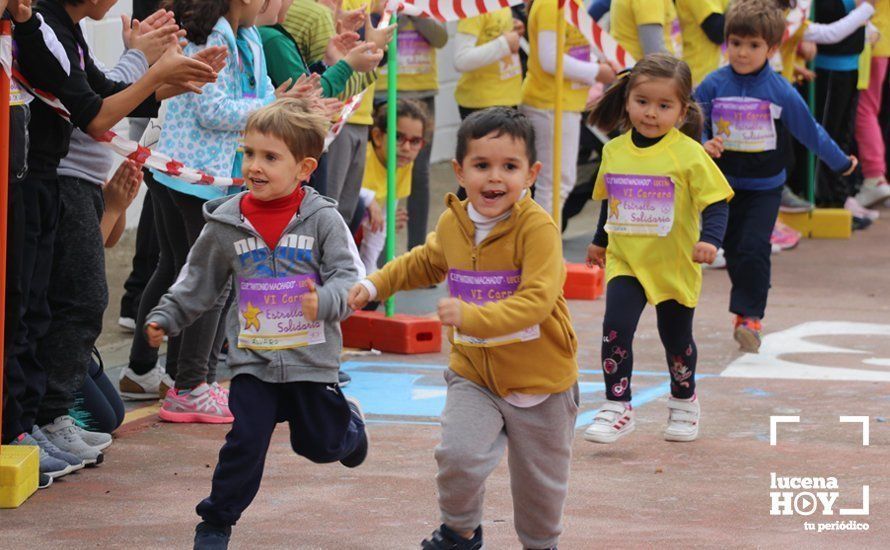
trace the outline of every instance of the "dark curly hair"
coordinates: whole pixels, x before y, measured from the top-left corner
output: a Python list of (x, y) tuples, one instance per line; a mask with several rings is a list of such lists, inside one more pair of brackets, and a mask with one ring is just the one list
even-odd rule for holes
[(176, 20), (180, 27), (186, 31), (186, 38), (189, 42), (199, 45), (205, 44), (219, 18), (227, 14), (229, 7), (229, 0), (164, 0), (161, 7), (173, 11), (176, 16)]

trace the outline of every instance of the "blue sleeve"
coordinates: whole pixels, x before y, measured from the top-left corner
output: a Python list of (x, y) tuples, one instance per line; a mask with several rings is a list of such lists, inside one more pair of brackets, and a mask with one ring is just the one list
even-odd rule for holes
[(706, 142), (712, 138), (711, 111), (711, 103), (714, 97), (714, 88), (710, 78), (706, 78), (694, 92), (693, 97), (700, 107), (703, 115), (703, 130), (701, 139), (702, 143)]
[(827, 133), (821, 125), (814, 119), (802, 97), (785, 81), (781, 79), (780, 83), (783, 87), (781, 120), (795, 138), (823, 161), (835, 172), (841, 173), (849, 169), (851, 162), (847, 155)]
[(611, 3), (612, 0), (593, 0), (589, 6), (587, 10), (589, 15), (596, 21), (603, 17), (606, 13), (610, 11)]
[(721, 200), (706, 207), (702, 212), (702, 224), (701, 228), (700, 241), (712, 244), (719, 249), (722, 247), (722, 242), (726, 231), (729, 214), (729, 205), (725, 200)]

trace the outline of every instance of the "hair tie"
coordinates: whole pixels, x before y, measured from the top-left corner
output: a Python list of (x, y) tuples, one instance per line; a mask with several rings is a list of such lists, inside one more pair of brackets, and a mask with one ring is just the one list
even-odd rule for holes
[(623, 69), (616, 74), (616, 79), (619, 79), (627, 77), (632, 71), (632, 68), (628, 67)]

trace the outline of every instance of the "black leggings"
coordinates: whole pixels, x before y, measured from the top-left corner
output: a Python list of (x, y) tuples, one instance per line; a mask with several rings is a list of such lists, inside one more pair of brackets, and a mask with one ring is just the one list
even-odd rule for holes
[(114, 385), (104, 372), (101, 356), (100, 358), (95, 350), (89, 366), (89, 371), (83, 385), (75, 394), (75, 408), (71, 411), (71, 415), (84, 424), (86, 430), (107, 433), (113, 433), (122, 423), (125, 416), (125, 408), (123, 402)]
[[(633, 339), (639, 320), (647, 301), (643, 287), (636, 278), (629, 276), (619, 276), (608, 281), (601, 356), (606, 388), (606, 399), (616, 401), (631, 401), (631, 382), (633, 367)], [(695, 394), (695, 370), (697, 359), (697, 351), (692, 332), (694, 309), (683, 306), (673, 299), (656, 305), (658, 331), (664, 348), (671, 379), (671, 393), (675, 398), (688, 399)]]

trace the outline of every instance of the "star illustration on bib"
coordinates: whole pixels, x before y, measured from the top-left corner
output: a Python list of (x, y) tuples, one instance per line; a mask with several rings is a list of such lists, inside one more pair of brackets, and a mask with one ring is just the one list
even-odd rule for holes
[(721, 118), (716, 121), (718, 129), (717, 133), (718, 137), (720, 134), (727, 136), (725, 137), (730, 137), (731, 133), (730, 127), (731, 121)]
[(242, 315), (245, 319), (246, 323), (244, 330), (247, 330), (254, 326), (258, 333), (260, 329), (260, 324), (258, 316), (261, 312), (261, 310), (253, 305), (250, 301), (247, 304), (246, 310), (242, 311)]
[(609, 202), (609, 217), (619, 218), (619, 208), (621, 201), (616, 198), (612, 198)]

